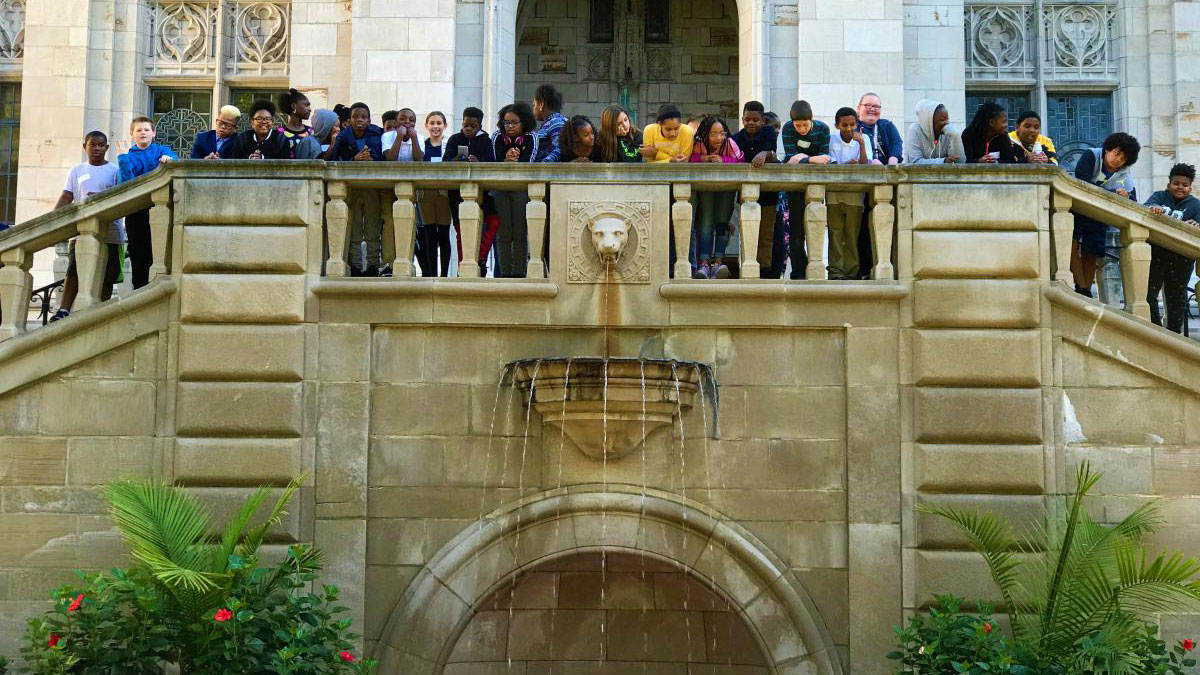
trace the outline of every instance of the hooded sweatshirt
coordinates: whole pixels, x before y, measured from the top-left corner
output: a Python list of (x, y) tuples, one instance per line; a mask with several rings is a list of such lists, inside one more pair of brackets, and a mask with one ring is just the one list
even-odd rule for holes
[(1161, 206), (1164, 210), (1164, 215), (1184, 222), (1193, 220), (1200, 221), (1200, 200), (1191, 195), (1177, 201), (1167, 190), (1161, 190), (1153, 193), (1145, 203), (1146, 206)]
[(318, 109), (312, 114), (313, 128), (313, 133), (301, 139), (297, 145), (295, 151), (297, 159), (320, 159), (329, 145), (324, 140), (333, 141), (329, 136), (334, 125), (338, 120), (337, 114), (333, 111), (328, 109)]
[(947, 156), (956, 156), (958, 163), (965, 163), (965, 152), (962, 145), (961, 132), (953, 125), (947, 124), (938, 138), (933, 138), (933, 118), (939, 102), (923, 98), (917, 105), (916, 112), (918, 121), (909, 126), (904, 144), (906, 162), (913, 164), (942, 164)]

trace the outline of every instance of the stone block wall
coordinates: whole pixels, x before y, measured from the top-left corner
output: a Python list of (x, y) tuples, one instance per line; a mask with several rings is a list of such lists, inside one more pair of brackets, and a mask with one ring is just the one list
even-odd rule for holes
[(74, 580), (76, 568), (101, 569), (124, 563), (124, 547), (108, 519), (98, 486), (122, 476), (157, 476), (161, 454), (157, 437), (164, 351), (161, 344), (165, 334), (147, 337), (76, 364), (22, 388), (0, 395), (0, 538), (4, 543), (0, 548), (0, 654), (15, 656), (26, 616), (46, 608), (49, 590)]

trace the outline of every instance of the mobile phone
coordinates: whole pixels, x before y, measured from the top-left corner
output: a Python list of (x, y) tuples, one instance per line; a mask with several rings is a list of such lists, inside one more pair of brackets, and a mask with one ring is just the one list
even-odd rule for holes
[(469, 146), (465, 145), (460, 145), (456, 147), (458, 148), (456, 158), (464, 160), (468, 158), (469, 154)]

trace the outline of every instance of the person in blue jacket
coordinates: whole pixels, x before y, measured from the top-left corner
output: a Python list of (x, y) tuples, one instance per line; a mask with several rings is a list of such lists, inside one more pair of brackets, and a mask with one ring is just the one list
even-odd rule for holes
[(340, 132), (335, 139), (331, 158), (336, 161), (384, 161), (385, 157), (382, 145), (383, 129), (370, 123), (370, 109), (364, 102), (355, 102), (350, 107), (349, 125)]
[[(153, 121), (149, 117), (139, 116), (131, 121), (130, 131), (133, 142), (129, 151), (118, 156), (118, 179), (121, 183), (133, 180), (156, 169), (161, 165), (179, 158), (168, 146), (154, 143), (156, 133)], [(131, 283), (135, 290), (148, 284), (148, 273), (153, 261), (153, 251), (148, 209), (127, 215), (125, 219), (127, 251), (132, 267)]]
[[(903, 161), (903, 141), (897, 128), (890, 120), (881, 118), (882, 106), (880, 97), (874, 91), (862, 94), (856, 110), (858, 118), (857, 129), (872, 146), (872, 165), (897, 165)], [(863, 209), (862, 221), (857, 242), (860, 263), (859, 278), (869, 279), (873, 271), (870, 262), (873, 256), (869, 223), (871, 210)]]
[(197, 135), (190, 154), (189, 159), (226, 159), (233, 146), (238, 121), (242, 112), (232, 104), (220, 107), (213, 129)]
[[(348, 255), (351, 276), (380, 276), (381, 272), (386, 272), (385, 264), (391, 262), (382, 260), (382, 241), (383, 223), (379, 199), (375, 192), (368, 190), (352, 190), (348, 204), (350, 215), (350, 237)], [(385, 161), (382, 139), (383, 129), (370, 123), (370, 109), (365, 103), (357, 102), (350, 106), (349, 124), (335, 138), (329, 154), (334, 161)], [(365, 243), (365, 259), (363, 252)]]
[[(1136, 186), (1130, 168), (1136, 163), (1140, 150), (1140, 145), (1136, 138), (1126, 133), (1116, 132), (1108, 136), (1101, 147), (1084, 151), (1075, 165), (1074, 177), (1123, 197), (1136, 201)], [(1075, 213), (1071, 266), (1076, 292), (1087, 297), (1092, 297), (1092, 286), (1094, 282), (1098, 260), (1106, 254), (1108, 226), (1082, 214)]]
[[(1150, 308), (1152, 322), (1163, 326), (1158, 301), (1159, 291), (1163, 292), (1166, 310), (1166, 327), (1173, 332), (1181, 333), (1187, 310), (1187, 287), (1192, 275), (1194, 262), (1191, 258), (1151, 243), (1152, 256), (1150, 266), (1147, 298)], [(1196, 228), (1200, 227), (1200, 201), (1191, 195), (1196, 169), (1190, 164), (1178, 163), (1171, 168), (1167, 188), (1153, 193), (1145, 203), (1152, 212), (1170, 217)], [(1200, 233), (1200, 229), (1192, 231)]]

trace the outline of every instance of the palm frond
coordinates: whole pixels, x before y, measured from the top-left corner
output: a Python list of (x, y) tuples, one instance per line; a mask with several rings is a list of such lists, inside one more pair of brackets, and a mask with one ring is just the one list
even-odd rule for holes
[(212, 570), (207, 564), (209, 557), (205, 548), (205, 538), (209, 528), (209, 514), (202, 504), (188, 493), (149, 481), (122, 481), (106, 486), (104, 494), (110, 505), (110, 513), (134, 559), (147, 566), (161, 583), (194, 592), (201, 592), (215, 585), (208, 575)]
[(269, 486), (260, 486), (246, 500), (225, 526), (221, 539), (221, 553), (224, 558), (234, 554), (236, 546), (242, 539), (245, 530), (249, 522), (257, 512), (268, 495), (270, 490)]
[[(285, 509), (288, 503), (308, 476), (307, 472), (292, 480), (284, 489), (264, 521), (258, 525), (245, 530), (236, 548), (237, 553), (244, 557), (250, 557), (255, 555), (260, 547), (267, 532), (271, 527), (278, 525), (287, 514)], [(260, 488), (261, 491), (268, 488)]]
[(1007, 610), (1016, 626), (1023, 608), (1015, 602), (1014, 595), (1019, 594), (1022, 588), (1018, 575), (1020, 564), (1010, 526), (994, 514), (958, 509), (948, 505), (923, 503), (916, 506), (918, 512), (936, 515), (950, 521), (957, 531), (967, 539), (972, 548), (984, 557), (993, 580), (999, 589)]

